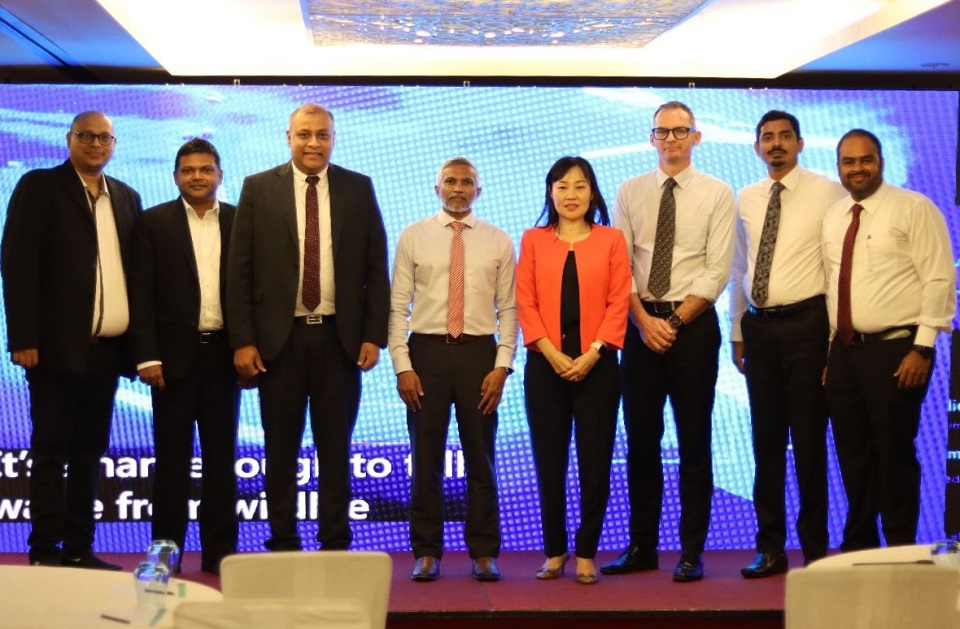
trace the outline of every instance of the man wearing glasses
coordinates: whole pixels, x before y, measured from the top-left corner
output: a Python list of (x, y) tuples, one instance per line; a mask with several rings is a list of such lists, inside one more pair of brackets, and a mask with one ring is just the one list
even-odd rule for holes
[(601, 567), (601, 573), (613, 575), (658, 568), (659, 525), (662, 508), (664, 474), (660, 449), (664, 431), (664, 405), (669, 395), (677, 430), (679, 463), (681, 556), (672, 578), (679, 583), (703, 579), (702, 554), (709, 524), (713, 486), (711, 443), (711, 422), (721, 337), (714, 303), (728, 283), (733, 252), (735, 207), (732, 190), (726, 183), (697, 171), (691, 164), (692, 151), (702, 140), (691, 109), (683, 103), (670, 101), (656, 109), (649, 140), (658, 153), (658, 169), (625, 181), (618, 190), (613, 219), (626, 238), (635, 283), (630, 302), (630, 319), (621, 365), (624, 416), (628, 439), (628, 481), (631, 510), (629, 528), (630, 544), (616, 560)]
[(66, 137), (69, 159), (58, 167), (29, 171), (19, 181), (11, 197), (0, 248), (9, 351), (13, 362), (26, 370), (32, 423), (30, 492), (32, 529), (28, 539), (30, 564), (121, 570), (93, 555), (94, 507), (100, 472), (100, 458), (107, 449), (115, 391), (120, 373), (132, 375), (132, 367), (124, 350), (129, 317), (124, 263), (129, 260), (131, 236), (141, 210), (141, 199), (135, 190), (102, 172), (114, 153), (116, 141), (111, 120), (101, 112), (89, 111), (76, 116)]

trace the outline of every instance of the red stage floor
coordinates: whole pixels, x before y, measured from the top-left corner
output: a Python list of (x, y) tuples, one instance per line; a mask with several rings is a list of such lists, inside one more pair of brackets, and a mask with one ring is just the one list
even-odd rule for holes
[[(393, 551), (394, 568), (388, 625), (392, 629), (455, 627), (459, 629), (517, 627), (526, 629), (553, 628), (562, 620), (565, 629), (578, 628), (664, 627), (764, 628), (783, 627), (785, 576), (750, 581), (741, 577), (738, 571), (752, 559), (752, 552), (747, 550), (705, 552), (705, 580), (696, 583), (678, 584), (671, 581), (672, 570), (679, 556), (676, 552), (661, 553), (661, 570), (614, 577), (603, 576), (596, 586), (577, 585), (571, 573), (556, 581), (538, 581), (534, 574), (544, 557), (537, 551), (508, 552), (499, 558), (503, 579), (495, 583), (478, 583), (470, 577), (470, 560), (465, 552), (447, 553), (441, 565), (441, 579), (432, 583), (414, 583), (408, 579), (414, 562), (411, 553)], [(199, 553), (186, 553), (181, 577), (217, 587), (220, 580), (199, 570)], [(139, 554), (106, 554), (102, 556), (132, 570), (142, 558)], [(25, 564), (26, 554), (0, 554), (0, 564)], [(792, 565), (799, 566), (803, 559), (798, 552), (790, 554)], [(599, 554), (598, 564), (614, 558), (614, 553)]]

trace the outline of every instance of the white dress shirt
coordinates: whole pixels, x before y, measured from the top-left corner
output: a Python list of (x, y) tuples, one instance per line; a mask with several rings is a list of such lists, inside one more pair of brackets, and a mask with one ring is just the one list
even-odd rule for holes
[[(837, 182), (797, 166), (779, 181), (784, 187), (780, 195), (781, 203), (780, 222), (769, 279), (768, 300), (762, 307), (773, 307), (789, 305), (825, 293), (826, 285), (820, 246), (823, 218), (828, 208), (847, 194), (844, 188)], [(731, 279), (730, 310), (732, 341), (742, 341), (740, 322), (749, 304), (756, 306), (751, 297), (757, 255), (774, 180), (768, 177), (740, 190), (737, 201), (737, 232)]]
[[(939, 331), (950, 331), (956, 308), (956, 272), (953, 253), (944, 216), (936, 206), (922, 194), (884, 183), (873, 195), (859, 202), (863, 209), (854, 248), (851, 281), (851, 311), (854, 330), (863, 333), (873, 333), (897, 326), (918, 325), (915, 344), (933, 346)], [(824, 261), (828, 279), (827, 302), (831, 328), (836, 331), (839, 272), (844, 238), (852, 217), (853, 198), (847, 197), (832, 205), (824, 218), (822, 242)]]
[(220, 286), (221, 238), (219, 214), (220, 209), (218, 200), (201, 218), (187, 202), (183, 200), (190, 232), (199, 281), (201, 298), (198, 331), (214, 331), (223, 329), (223, 316)]
[[(223, 329), (223, 316), (220, 287), (221, 237), (219, 216), (220, 210), (219, 202), (215, 200), (213, 207), (205, 212), (202, 218), (188, 202), (181, 197), (189, 229), (200, 288), (200, 306), (198, 331), (214, 331)], [(138, 371), (151, 366), (163, 364), (158, 360), (150, 360), (137, 364)]]
[(296, 317), (317, 313), (325, 315), (335, 314), (335, 297), (334, 260), (332, 240), (328, 167), (318, 174), (317, 192), (319, 207), (320, 254), (320, 290), (321, 302), (315, 311), (308, 311), (302, 302), (303, 257), (306, 223), (306, 193), (308, 186), (306, 179), (307, 175), (302, 172), (291, 162), (294, 175), (294, 192), (297, 208), (297, 217), (299, 252), (299, 273), (296, 312)]
[[(123, 262), (109, 188), (105, 177), (101, 174), (100, 194), (92, 205), (91, 210), (94, 214), (97, 232), (98, 254), (99, 267), (96, 271), (96, 283), (91, 331), (91, 335), (97, 334), (103, 337), (116, 337), (125, 333), (129, 325), (129, 309)], [(78, 175), (83, 185), (88, 204), (91, 204), (91, 192), (78, 171)], [(97, 326), (101, 313), (101, 294), (103, 302), (103, 321), (98, 333)]]
[[(412, 370), (407, 340), (409, 333), (446, 334), (450, 253), (454, 230), (447, 225), (455, 220), (443, 211), (436, 215), (409, 225), (400, 235), (395, 256), (388, 338), (389, 349), (396, 373)], [(464, 250), (464, 333), (471, 335), (490, 335), (498, 333), (496, 367), (512, 368), (517, 338), (517, 316), (515, 298), (515, 279), (516, 257), (514, 246), (506, 232), (478, 218), (471, 212), (461, 221), (468, 226), (463, 230)]]
[(633, 291), (644, 300), (681, 301), (691, 294), (714, 302), (728, 284), (734, 247), (735, 204), (732, 190), (729, 185), (690, 166), (672, 178), (678, 183), (673, 191), (676, 203), (676, 224), (670, 290), (658, 300), (646, 289), (651, 266), (662, 188), (669, 176), (660, 169), (626, 180), (618, 189), (614, 214), (614, 224), (623, 232), (626, 239), (634, 281)]

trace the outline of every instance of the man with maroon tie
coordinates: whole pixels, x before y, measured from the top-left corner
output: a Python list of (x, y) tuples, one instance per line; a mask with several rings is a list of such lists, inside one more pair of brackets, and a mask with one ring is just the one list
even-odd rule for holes
[(956, 308), (954, 259), (944, 216), (930, 200), (918, 193), (884, 183), (881, 141), (871, 132), (854, 128), (841, 138), (836, 149), (839, 179), (850, 195), (829, 208), (823, 223), (823, 256), (828, 281), (827, 306), (833, 335), (825, 378), (825, 392), (847, 499), (849, 505), (841, 549), (847, 551), (880, 546), (878, 515), (887, 546), (915, 544), (920, 506), (920, 466), (913, 446), (935, 356), (934, 346), (939, 332), (949, 330)]

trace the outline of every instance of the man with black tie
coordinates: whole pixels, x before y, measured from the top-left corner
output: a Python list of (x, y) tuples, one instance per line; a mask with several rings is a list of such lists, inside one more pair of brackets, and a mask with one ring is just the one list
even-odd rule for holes
[(628, 480), (630, 503), (630, 544), (616, 560), (601, 567), (601, 573), (613, 575), (658, 568), (659, 528), (663, 496), (662, 440), (664, 431), (664, 407), (668, 396), (674, 413), (679, 448), (680, 522), (681, 556), (672, 576), (675, 582), (688, 582), (703, 579), (702, 555), (709, 525), (713, 484), (711, 441), (713, 408), (721, 336), (714, 304), (729, 280), (733, 243), (735, 210), (732, 190), (727, 184), (692, 167), (692, 151), (701, 141), (692, 110), (682, 102), (670, 101), (656, 109), (649, 141), (658, 153), (659, 168), (623, 182), (617, 193), (614, 223), (625, 233), (635, 284), (630, 301), (630, 320), (621, 361), (621, 385), (625, 425), (628, 437)]
[(796, 525), (805, 564), (825, 556), (828, 546), (827, 515), (827, 416), (821, 380), (827, 353), (829, 330), (824, 293), (826, 289), (820, 245), (823, 217), (828, 207), (846, 194), (840, 184), (799, 166), (798, 157), (804, 146), (798, 119), (787, 112), (772, 110), (762, 116), (756, 128), (755, 152), (765, 164), (769, 176), (742, 189), (739, 193), (736, 250), (733, 265), (730, 305), (733, 364), (746, 376), (751, 412), (755, 473), (753, 497), (757, 521), (756, 558), (740, 572), (747, 578), (762, 578), (786, 572), (788, 565), (785, 549), (787, 526), (784, 494), (788, 443), (792, 442), (800, 504)]
[(93, 555), (95, 528), (93, 509), (100, 477), (100, 459), (107, 448), (116, 387), (120, 373), (133, 375), (125, 345), (129, 318), (125, 264), (129, 259), (132, 233), (141, 210), (140, 196), (133, 189), (103, 172), (115, 151), (116, 138), (111, 120), (102, 112), (90, 111), (76, 115), (66, 136), (69, 159), (55, 168), (30, 171), (21, 178), (10, 199), (2, 242), (2, 269), (9, 349), (12, 361), (25, 369), (30, 392), (32, 469), (30, 479), (31, 524), (29, 561), (33, 565), (67, 565), (76, 567), (121, 570)]
[(239, 391), (224, 319), (227, 252), (236, 207), (217, 201), (217, 191), (223, 177), (218, 150), (209, 142), (195, 137), (180, 148), (175, 159), (174, 180), (182, 196), (145, 211), (136, 231), (130, 295), (132, 315), (131, 334), (140, 378), (152, 388), (155, 452), (152, 524), (152, 539), (172, 539), (183, 550), (192, 488), (193, 427), (196, 422), (202, 453), (202, 480), (199, 519), (203, 571), (219, 575), (219, 560), (236, 551), (238, 528), (234, 469), (239, 401)]
[(455, 407), (459, 433), (467, 468), (467, 512), (464, 535), (473, 564), (472, 577), (480, 581), (497, 581), (501, 575), (496, 561), (501, 548), (500, 519), (495, 461), (497, 411), (506, 378), (511, 373), (517, 334), (517, 314), (514, 296), (516, 255), (508, 234), (479, 218), (471, 211), (482, 190), (476, 168), (466, 157), (448, 159), (439, 170), (434, 190), (441, 204), (440, 213), (406, 227), (398, 242), (394, 269), (389, 332), (389, 346), (397, 378), (397, 390), (406, 405), (412, 455), (410, 538), (416, 562), (411, 578), (420, 582), (437, 580), (443, 552), (443, 468), (451, 406)]
[(302, 547), (296, 519), (297, 486), (296, 475), (307, 401), (319, 465), (319, 541), (323, 549), (348, 549), (352, 539), (348, 516), (351, 488), (349, 465), (350, 448), (361, 392), (361, 372), (374, 368), (386, 343), (389, 300), (386, 236), (371, 178), (330, 163), (335, 137), (333, 114), (317, 104), (305, 104), (291, 114), (287, 135), (292, 161), (246, 178), (238, 202), (228, 267), (227, 306), (235, 366), (241, 377), (258, 379), (266, 458), (266, 489), (271, 535), (264, 545), (271, 550), (298, 550)]
[(883, 179), (884, 162), (880, 140), (867, 130), (853, 129), (842, 136), (836, 148), (839, 180), (850, 194), (830, 207), (824, 218), (822, 237), (824, 263), (827, 274), (827, 306), (833, 335), (824, 387), (848, 506), (841, 550), (849, 551), (880, 546), (878, 515), (887, 546), (915, 544), (920, 510), (921, 470), (914, 445), (935, 356), (934, 347), (938, 334), (950, 330), (956, 309), (956, 271), (944, 214), (923, 194), (886, 184)]

